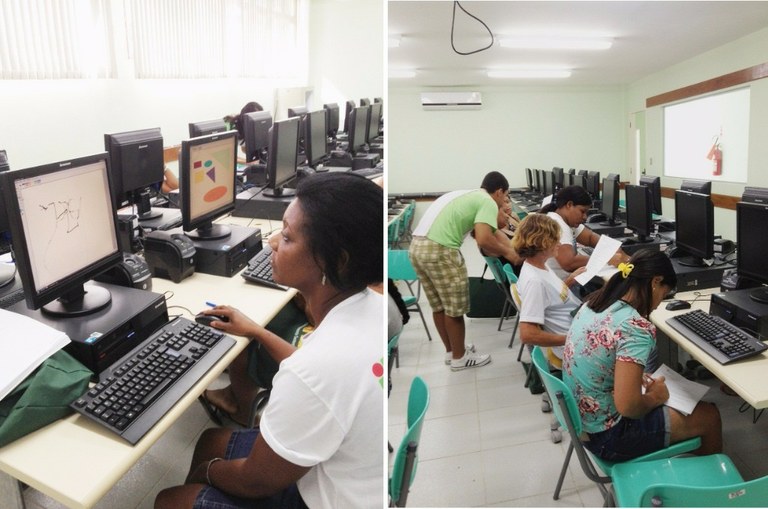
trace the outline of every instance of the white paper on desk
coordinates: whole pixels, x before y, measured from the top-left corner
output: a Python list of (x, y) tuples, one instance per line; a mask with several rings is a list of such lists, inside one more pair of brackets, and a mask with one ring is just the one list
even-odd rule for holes
[(554, 195), (549, 195), (543, 198), (541, 205), (541, 208), (545, 207), (547, 205), (552, 202)]
[(708, 386), (695, 382), (689, 380), (667, 366), (662, 364), (652, 375), (655, 379), (663, 375), (670, 395), (668, 400), (665, 405), (675, 409), (687, 416), (691, 414), (697, 404), (709, 390)]
[(0, 309), (0, 401), (6, 396), (47, 358), (71, 341), (65, 333), (52, 328), (29, 317), (16, 313)]
[(621, 242), (606, 235), (601, 235), (598, 243), (592, 253), (586, 266), (586, 271), (575, 278), (579, 284), (584, 285), (590, 281), (595, 276), (601, 273), (608, 263), (611, 258), (621, 246)]

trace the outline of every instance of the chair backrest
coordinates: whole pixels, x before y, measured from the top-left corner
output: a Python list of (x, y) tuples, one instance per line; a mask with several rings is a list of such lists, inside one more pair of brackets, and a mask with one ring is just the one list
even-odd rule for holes
[(417, 452), (423, 425), (424, 417), (429, 405), (429, 390), (422, 377), (416, 376), (411, 384), (408, 402), (407, 421), (408, 428), (406, 433), (397, 449), (394, 461), (392, 475), (389, 481), (389, 494), (392, 504), (397, 507), (405, 507), (409, 489), (415, 477), (418, 459)]
[(395, 353), (397, 349), (400, 333), (397, 333), (389, 340), (388, 345), (388, 373), (391, 373)]
[(716, 486), (691, 486), (668, 484), (657, 484), (648, 487), (641, 496), (640, 507), (656, 507), (660, 505), (664, 507), (765, 507), (768, 502), (768, 475), (760, 478), (735, 484)]
[(506, 287), (507, 279), (504, 273), (501, 261), (498, 258), (490, 256), (484, 256), (485, 261), (487, 265), (490, 269), (493, 276), (496, 282)]
[(417, 276), (408, 256), (408, 251), (399, 249), (390, 249), (388, 252), (388, 277), (394, 280), (401, 280), (410, 281), (417, 280)]
[(518, 278), (513, 269), (511, 265), (507, 263), (503, 265), (503, 271), (505, 275), (508, 282), (508, 283), (512, 284), (516, 284), (518, 280)]
[[(581, 418), (575, 398), (570, 390), (563, 381), (551, 374), (548, 365), (545, 353), (541, 347), (535, 346), (531, 354), (532, 361), (538, 372), (553, 403), (553, 408), (560, 425), (567, 428), (573, 439), (574, 435), (577, 441), (582, 430)], [(559, 399), (558, 393), (561, 393), (566, 407), (566, 411), (557, 403)]]

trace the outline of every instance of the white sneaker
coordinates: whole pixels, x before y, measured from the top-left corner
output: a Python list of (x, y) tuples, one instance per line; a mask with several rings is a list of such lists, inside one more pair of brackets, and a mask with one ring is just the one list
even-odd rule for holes
[[(465, 353), (468, 352), (474, 353), (476, 350), (476, 346), (472, 343), (466, 343), (465, 346)], [(452, 360), (452, 352), (446, 352), (445, 355), (445, 363), (446, 365), (450, 365)]]
[(488, 354), (483, 355), (475, 353), (471, 353), (467, 352), (461, 359), (451, 361), (451, 371), (457, 371), (469, 368), (484, 366), (491, 362), (491, 356)]

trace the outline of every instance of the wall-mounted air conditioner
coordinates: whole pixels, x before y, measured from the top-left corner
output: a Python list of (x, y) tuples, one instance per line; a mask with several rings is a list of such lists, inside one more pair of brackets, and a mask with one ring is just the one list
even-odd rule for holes
[(482, 105), (481, 92), (423, 92), (421, 95), (421, 102), (424, 110), (465, 110), (480, 109)]

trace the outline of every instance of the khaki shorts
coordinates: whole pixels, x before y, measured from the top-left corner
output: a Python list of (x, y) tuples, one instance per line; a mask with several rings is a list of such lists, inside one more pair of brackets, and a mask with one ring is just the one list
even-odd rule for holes
[(459, 250), (445, 247), (424, 237), (413, 238), (409, 252), (409, 257), (423, 288), (433, 312), (443, 312), (450, 317), (461, 317), (469, 311), (469, 290), (468, 275), (464, 259)]

